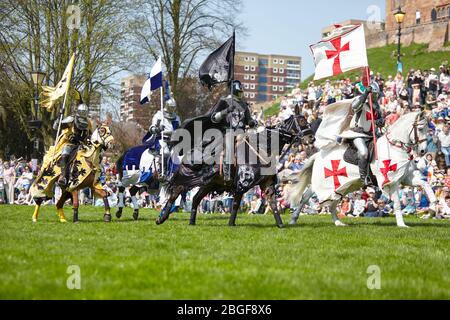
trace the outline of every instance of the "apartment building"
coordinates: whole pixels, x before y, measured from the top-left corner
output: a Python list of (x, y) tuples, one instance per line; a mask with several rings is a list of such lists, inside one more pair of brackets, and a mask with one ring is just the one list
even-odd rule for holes
[(301, 81), (301, 57), (294, 56), (267, 54), (269, 55), (250, 52), (236, 52), (235, 61), (235, 78), (243, 83), (245, 94), (245, 98), (250, 104), (261, 103), (274, 100), (290, 91), (298, 85)]

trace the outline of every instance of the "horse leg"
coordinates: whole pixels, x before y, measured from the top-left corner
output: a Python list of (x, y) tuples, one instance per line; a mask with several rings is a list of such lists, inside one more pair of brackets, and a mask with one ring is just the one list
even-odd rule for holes
[(199, 206), (203, 198), (208, 194), (209, 194), (212, 188), (211, 188), (207, 186), (206, 187), (200, 188), (196, 195), (194, 197), (192, 203), (191, 214), (190, 221), (190, 225), (193, 226), (196, 224), (196, 219), (198, 206)]
[(267, 197), (273, 213), (278, 228), (284, 228), (284, 227), (277, 204), (276, 197), (275, 186), (271, 185), (264, 191)]
[(65, 223), (68, 221), (66, 221), (63, 209), (65, 202), (68, 198), (69, 193), (65, 192), (62, 192), (61, 196), (56, 205), (57, 213), (59, 219), (61, 223)]
[[(398, 189), (398, 185), (396, 186), (391, 186), (389, 191), (390, 197), (394, 203), (394, 209), (397, 225), (398, 227), (403, 228), (408, 228), (404, 221), (403, 214), (401, 210), (401, 203), (400, 199), (399, 194), (397, 191)], [(392, 193), (391, 190), (395, 190)]]
[(160, 225), (164, 223), (169, 217), (171, 213), (171, 211), (176, 200), (179, 196), (184, 190), (184, 186), (178, 186), (178, 187), (174, 189), (172, 193), (169, 197), (167, 202), (165, 206), (163, 207), (159, 217), (157, 219), (155, 224)]
[(42, 198), (36, 198), (34, 199), (35, 203), (35, 207), (34, 212), (32, 217), (32, 221), (34, 222), (37, 222), (39, 214), (40, 208), (41, 205), (44, 199)]
[(243, 195), (242, 193), (239, 193), (234, 196), (233, 201), (232, 212), (229, 221), (229, 226), (236, 226), (236, 223), (237, 213), (240, 207), (241, 202)]
[(133, 212), (133, 218), (134, 220), (138, 220), (139, 214), (139, 207), (136, 195), (139, 191), (139, 188), (135, 186), (132, 186), (130, 189), (130, 193), (134, 211)]
[(79, 200), (78, 191), (74, 191), (73, 190), (72, 195), (73, 217), (73, 222), (76, 223), (80, 220), (78, 218), (79, 204)]
[(313, 194), (312, 188), (308, 188), (304, 195), (303, 194), (302, 199), (300, 203), (299, 202), (299, 207), (293, 212), (290, 223), (288, 224), (292, 225), (296, 225), (300, 215), (303, 209), (307, 202), (307, 200), (311, 198)]
[(339, 200), (334, 200), (333, 202), (332, 200), (330, 207), (330, 211), (332, 215), (332, 219), (336, 227), (344, 227), (346, 226), (339, 218), (337, 214), (337, 209), (339, 202)]
[(116, 212), (116, 216), (119, 220), (122, 216), (124, 205), (124, 195), (125, 189), (123, 186), (119, 186), (118, 191), (118, 211)]
[(106, 222), (108, 223), (112, 221), (112, 217), (111, 216), (109, 203), (108, 198), (108, 192), (102, 189), (95, 189), (94, 187), (94, 193), (98, 195), (103, 200), (104, 204), (105, 211), (104, 216), (104, 222)]

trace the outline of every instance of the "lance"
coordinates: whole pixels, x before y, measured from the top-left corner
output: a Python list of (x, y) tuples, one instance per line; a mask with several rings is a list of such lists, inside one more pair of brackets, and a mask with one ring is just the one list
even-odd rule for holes
[(162, 174), (161, 175), (163, 179), (165, 177), (164, 160), (164, 150), (163, 146), (164, 140), (164, 103), (163, 90), (163, 86), (162, 84), (160, 90), (161, 100), (161, 125), (162, 123), (161, 138), (160, 148), (161, 156), (161, 170)]
[[(377, 141), (376, 131), (375, 120), (375, 116), (373, 107), (372, 94), (371, 92), (369, 95), (369, 104), (371, 111), (372, 116), (371, 119), (372, 125), (372, 129), (374, 145), (374, 151), (376, 160), (378, 160)], [(369, 87), (371, 82), (369, 68), (367, 66), (365, 69)]]
[(69, 72), (67, 82), (67, 86), (62, 106), (60, 108), (58, 124), (57, 132), (54, 146), (52, 158), (52, 162), (54, 162), (54, 158), (58, 141), (60, 137), (61, 127), (62, 122), (67, 101), (67, 98), (71, 82), (72, 75), (73, 69), (75, 62), (75, 52), (73, 55), (73, 63)]

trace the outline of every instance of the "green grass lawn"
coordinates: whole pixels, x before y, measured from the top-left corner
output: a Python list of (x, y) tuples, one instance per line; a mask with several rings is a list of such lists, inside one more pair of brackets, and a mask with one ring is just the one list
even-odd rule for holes
[[(132, 221), (131, 209), (127, 209), (121, 221), (115, 219), (109, 224), (102, 222), (102, 208), (83, 207), (80, 211), (81, 223), (59, 224), (53, 207), (43, 207), (40, 220), (36, 225), (31, 222), (32, 207), (0, 206), (0, 299), (450, 299), (450, 221), (425, 221), (408, 217), (407, 222), (412, 228), (407, 230), (396, 228), (394, 219), (348, 220), (349, 228), (333, 227), (330, 217), (302, 217), (298, 226), (280, 230), (274, 227), (274, 217), (239, 215), (237, 228), (227, 228), (227, 215), (199, 215), (197, 227), (188, 226), (188, 214), (177, 214), (163, 226), (153, 224), (157, 213), (141, 209), (142, 221)], [(67, 268), (71, 265), (79, 265), (81, 272), (81, 290), (67, 290)], [(375, 264), (381, 269), (381, 290), (368, 290), (367, 285), (367, 268)], [(65, 212), (70, 217), (70, 209)]]

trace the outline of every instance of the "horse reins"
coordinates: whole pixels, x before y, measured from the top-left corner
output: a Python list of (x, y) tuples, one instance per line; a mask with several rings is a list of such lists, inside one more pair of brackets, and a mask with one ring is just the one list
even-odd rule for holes
[(426, 138), (421, 140), (419, 140), (418, 127), (419, 126), (418, 121), (420, 116), (418, 116), (415, 121), (411, 130), (408, 136), (410, 137), (414, 130), (414, 140), (415, 142), (410, 144), (397, 140), (391, 140), (389, 137), (391, 133), (389, 130), (386, 136), (387, 141), (393, 146), (401, 148), (409, 154), (413, 149), (413, 148), (426, 141), (428, 140)]

